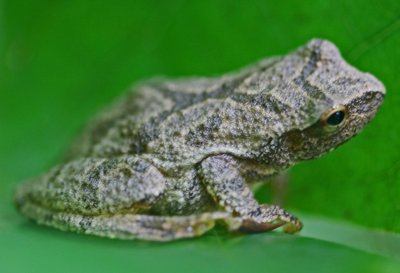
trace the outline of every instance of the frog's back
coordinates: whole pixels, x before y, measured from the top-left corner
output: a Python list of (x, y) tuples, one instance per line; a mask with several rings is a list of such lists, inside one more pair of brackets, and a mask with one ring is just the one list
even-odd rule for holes
[(267, 68), (276, 62), (278, 58), (270, 58), (233, 74), (229, 74), (216, 78), (193, 78), (178, 80), (154, 80), (137, 85), (131, 92), (121, 98), (95, 118), (84, 131), (80, 137), (76, 140), (67, 154), (67, 161), (74, 158), (91, 156), (100, 157), (111, 157), (125, 154), (164, 153), (166, 147), (159, 147), (162, 142), (167, 143), (163, 137), (178, 137), (177, 131), (185, 129), (189, 124), (193, 125), (203, 116), (208, 116), (211, 112), (222, 108), (227, 110), (227, 101), (241, 83), (253, 72), (263, 67)]
[(170, 111), (173, 107), (172, 102), (164, 98), (157, 89), (151, 85), (140, 85), (133, 90), (116, 101), (112, 105), (105, 109), (91, 121), (71, 147), (67, 153), (66, 160), (70, 160), (75, 158), (92, 156), (97, 157), (110, 157), (131, 152), (131, 147), (136, 141), (135, 139), (141, 127), (165, 111)]

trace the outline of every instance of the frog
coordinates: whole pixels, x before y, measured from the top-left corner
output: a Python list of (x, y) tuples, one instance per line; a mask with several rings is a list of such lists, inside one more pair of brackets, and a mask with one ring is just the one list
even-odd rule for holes
[(18, 186), (14, 198), (16, 206), (22, 214), (40, 224), (68, 231), (120, 239), (136, 239), (156, 241), (168, 241), (201, 236), (218, 224), (233, 233), (265, 232), (280, 228), (287, 233), (298, 233), (304, 224), (295, 216), (276, 204), (261, 204), (256, 200), (252, 185), (271, 180), (298, 163), (318, 158), (335, 149), (356, 135), (372, 120), (383, 101), (386, 91), (384, 86), (374, 75), (356, 69), (345, 61), (337, 47), (329, 40), (314, 38), (286, 55), (270, 57), (234, 72), (227, 73), (219, 77), (159, 78), (136, 84), (124, 95), (95, 117), (68, 150), (64, 159), (49, 171)]

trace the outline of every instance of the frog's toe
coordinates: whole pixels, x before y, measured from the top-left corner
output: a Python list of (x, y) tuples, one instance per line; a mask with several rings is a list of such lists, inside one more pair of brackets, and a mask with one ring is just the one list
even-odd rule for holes
[(257, 233), (269, 231), (273, 230), (282, 226), (285, 225), (285, 222), (280, 222), (282, 221), (271, 223), (258, 223), (247, 219), (245, 220), (244, 220), (239, 230), (239, 231), (249, 233)]
[(286, 233), (293, 234), (299, 232), (303, 227), (303, 225), (301, 221), (297, 220), (298, 221), (292, 222), (285, 223), (287, 224), (283, 226), (283, 231)]
[(258, 207), (248, 215), (244, 219), (240, 228), (241, 231), (250, 232), (259, 232), (270, 231), (283, 226), (283, 231), (286, 233), (296, 233), (302, 229), (303, 225), (299, 219), (278, 206), (272, 205), (265, 205), (265, 204)]

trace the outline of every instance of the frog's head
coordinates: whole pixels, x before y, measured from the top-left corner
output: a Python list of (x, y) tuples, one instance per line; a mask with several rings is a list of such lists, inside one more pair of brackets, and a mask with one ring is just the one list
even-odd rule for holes
[(293, 126), (281, 135), (282, 146), (286, 148), (289, 153), (292, 161), (300, 161), (318, 157), (334, 149), (354, 136), (372, 119), (383, 101), (385, 93), (385, 88), (382, 83), (370, 74), (361, 72), (345, 62), (336, 47), (328, 41), (314, 39), (287, 58), (296, 58), (297, 69), (290, 85), (295, 85), (307, 98), (297, 114), (309, 117), (300, 122), (297, 127)]

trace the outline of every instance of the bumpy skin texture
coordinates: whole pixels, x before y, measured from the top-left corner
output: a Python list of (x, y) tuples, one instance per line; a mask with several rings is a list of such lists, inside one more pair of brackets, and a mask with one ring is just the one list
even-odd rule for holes
[[(16, 204), (23, 214), (39, 223), (65, 230), (72, 230), (89, 234), (127, 239), (170, 240), (200, 235), (213, 227), (215, 221), (225, 222), (230, 230), (239, 230), (252, 232), (267, 231), (283, 225), (286, 232), (298, 232), (303, 225), (297, 218), (277, 206), (261, 205), (255, 200), (248, 184), (265, 179), (283, 171), (297, 162), (318, 157), (335, 148), (359, 132), (374, 116), (383, 99), (385, 92), (384, 86), (370, 74), (360, 72), (346, 63), (334, 45), (327, 41), (315, 39), (286, 56), (270, 58), (235, 73), (215, 78), (196, 78), (180, 80), (153, 81), (140, 85), (89, 124), (87, 129), (71, 148), (64, 162), (45, 174), (19, 187), (16, 194)], [(340, 117), (332, 122), (329, 118), (335, 111)]]

